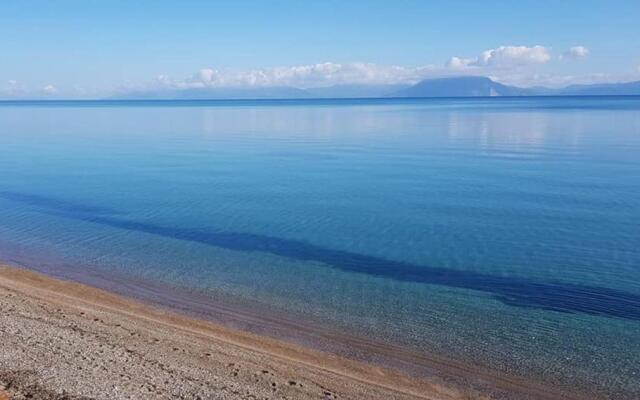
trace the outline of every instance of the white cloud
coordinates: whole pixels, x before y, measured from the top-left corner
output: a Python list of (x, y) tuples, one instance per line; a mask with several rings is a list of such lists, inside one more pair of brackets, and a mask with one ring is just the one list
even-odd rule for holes
[(450, 58), (450, 59), (446, 64), (447, 67), (453, 69), (464, 69), (471, 66), (476, 66), (477, 60), (478, 59), (454, 57), (456, 56)]
[[(246, 70), (237, 70), (210, 68), (203, 68), (183, 80), (161, 75), (151, 82), (125, 85), (116, 90), (115, 94), (143, 91), (144, 92), (215, 88), (244, 88), (281, 87), (310, 88), (337, 85), (413, 84), (423, 79), (451, 76), (472, 75), (487, 76), (502, 83), (525, 87), (534, 86), (545, 86), (556, 87), (578, 83), (591, 83), (612, 82), (633, 80), (636, 74), (616, 75), (606, 75), (595, 73), (584, 75), (562, 75), (550, 72), (543, 66), (553, 59), (550, 48), (539, 45), (529, 47), (509, 45), (486, 50), (475, 57), (453, 57), (443, 66), (428, 65), (415, 67), (411, 66), (385, 65), (359, 62), (347, 63), (326, 62), (314, 64)], [(575, 58), (586, 57), (590, 52), (585, 46), (574, 46), (566, 52)]]
[(42, 88), (42, 92), (45, 94), (49, 95), (54, 94), (58, 91), (56, 87), (54, 85), (48, 84)]
[(564, 53), (561, 57), (564, 58), (576, 59), (583, 58), (587, 57), (590, 53), (589, 49), (583, 46), (575, 46), (573, 47), (572, 47)]
[(428, 77), (474, 74), (496, 75), (496, 72), (506, 71), (526, 65), (546, 63), (550, 58), (549, 50), (542, 46), (502, 46), (482, 52), (479, 56), (472, 58), (452, 57), (443, 68), (432, 65), (413, 67), (356, 62), (352, 63), (339, 63), (329, 62), (313, 64), (238, 71), (209, 68), (202, 69), (187, 79), (174, 79), (162, 74), (153, 82), (142, 87), (124, 88), (129, 90), (218, 88), (225, 87), (265, 87), (288, 86), (300, 88), (320, 87), (345, 84), (411, 84)]
[(19, 96), (25, 91), (21, 84), (17, 81), (13, 79), (7, 80), (5, 85), (0, 84), (0, 98), (11, 98)]
[(551, 58), (550, 50), (543, 46), (537, 45), (532, 47), (522, 46), (502, 46), (492, 49), (485, 50), (478, 56), (471, 58), (452, 57), (447, 63), (447, 67), (455, 69), (463, 69), (471, 67), (500, 68), (512, 68), (529, 65), (542, 64), (548, 62)]
[[(547, 85), (556, 86), (565, 83), (599, 80), (596, 74), (589, 76), (562, 76), (554, 74), (541, 74), (545, 70), (539, 68), (553, 59), (550, 48), (544, 46), (505, 45), (485, 50), (474, 57), (451, 57), (444, 66), (427, 65), (414, 67), (410, 66), (384, 65), (360, 62), (344, 63), (327, 62), (314, 64), (246, 70), (229, 70), (205, 67), (186, 79), (178, 79), (163, 75), (157, 77), (155, 81), (120, 88), (120, 92), (188, 89), (248, 87), (284, 87), (309, 88), (339, 85), (413, 84), (423, 79), (451, 76), (470, 75), (488, 76), (500, 82), (524, 86)], [(575, 46), (569, 50), (573, 57), (584, 57), (590, 52), (585, 46)]]
[(227, 87), (264, 87), (289, 86), (301, 88), (318, 87), (345, 84), (382, 84), (413, 83), (431, 74), (445, 73), (444, 69), (433, 66), (411, 67), (391, 66), (368, 63), (337, 63), (328, 62), (317, 64), (249, 70), (245, 71), (221, 70), (210, 68), (201, 69), (191, 77), (181, 80), (176, 80), (164, 75), (159, 76), (151, 86), (163, 88), (184, 89)]
[(593, 83), (611, 81), (630, 80), (619, 76), (607, 76), (596, 73), (576, 76), (547, 73), (532, 68), (532, 64), (539, 65), (547, 62), (551, 57), (548, 50), (539, 46), (530, 47), (518, 46), (504, 46), (486, 51), (476, 58), (468, 58), (452, 57), (446, 65), (442, 67), (431, 65), (416, 67), (393, 66), (368, 63), (336, 63), (330, 62), (315, 64), (240, 71), (209, 68), (202, 69), (186, 79), (175, 79), (165, 75), (159, 75), (154, 81), (143, 84), (121, 87), (118, 92), (179, 90), (190, 89), (249, 87), (274, 87), (283, 86), (301, 88), (323, 87), (344, 84), (413, 84), (423, 79), (452, 76), (473, 75), (487, 76), (502, 83), (525, 87), (534, 86), (546, 86), (555, 87), (577, 83)]

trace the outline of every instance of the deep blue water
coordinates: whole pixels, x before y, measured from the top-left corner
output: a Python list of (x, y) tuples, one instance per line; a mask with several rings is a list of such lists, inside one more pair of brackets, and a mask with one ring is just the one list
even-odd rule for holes
[(384, 100), (111, 102), (0, 102), (0, 260), (52, 270), (125, 276), (195, 290), (214, 301), (228, 297), (356, 335), (397, 344), (424, 354), (439, 354), (476, 365), (566, 387), (577, 384), (617, 398), (640, 396), (640, 98), (636, 97)]

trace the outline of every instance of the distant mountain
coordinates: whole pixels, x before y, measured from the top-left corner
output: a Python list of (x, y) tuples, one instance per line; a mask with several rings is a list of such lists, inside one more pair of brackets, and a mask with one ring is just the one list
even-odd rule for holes
[(256, 88), (234, 87), (228, 87), (226, 88), (202, 88), (180, 89), (151, 90), (147, 91), (135, 91), (112, 97), (119, 99), (165, 99), (172, 100), (195, 99), (290, 99), (307, 98), (312, 97), (306, 90), (290, 87), (264, 87)]
[(368, 98), (385, 97), (389, 98), (462, 97), (517, 96), (557, 96), (640, 95), (640, 81), (623, 83), (583, 85), (573, 85), (558, 89), (541, 87), (523, 88), (502, 84), (483, 76), (462, 76), (422, 80), (414, 85), (340, 85), (303, 89), (291, 87), (261, 87), (255, 88), (239, 87), (217, 88), (167, 89), (129, 92), (111, 98), (118, 99), (281, 99), (336, 98)]
[(582, 85), (574, 85), (566, 87), (557, 91), (557, 94), (562, 95), (596, 95), (594, 96), (603, 95), (640, 95), (640, 81), (634, 81), (636, 82), (604, 84)]
[(390, 93), (396, 92), (407, 88), (412, 85), (403, 84), (371, 85), (353, 85), (337, 85), (326, 87), (309, 88), (305, 89), (313, 98), (375, 98), (386, 97)]
[(461, 77), (454, 77), (431, 79), (424, 80), (410, 87), (397, 91), (388, 93), (386, 97), (473, 97), (506, 96), (572, 96), (603, 95), (640, 95), (640, 81), (623, 83), (583, 85), (574, 85), (563, 88), (555, 89), (542, 87), (522, 88), (501, 84), (486, 77), (474, 76), (465, 76)]
[(474, 97), (497, 96), (519, 96), (528, 94), (526, 89), (519, 88), (498, 83), (486, 77), (474, 76), (465, 76), (463, 77), (454, 77), (431, 79), (424, 80), (408, 88), (395, 92), (391, 92), (387, 97)]

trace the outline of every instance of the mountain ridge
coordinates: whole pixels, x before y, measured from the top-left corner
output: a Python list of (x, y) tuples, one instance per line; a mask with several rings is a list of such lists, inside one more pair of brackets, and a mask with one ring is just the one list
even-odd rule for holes
[(507, 96), (595, 96), (618, 95), (640, 95), (640, 81), (600, 84), (572, 85), (560, 88), (535, 87), (525, 88), (503, 84), (483, 76), (465, 76), (463, 77), (452, 77), (425, 79), (406, 89), (392, 93), (387, 97), (405, 98), (409, 97), (420, 98), (443, 97), (484, 97)]
[(347, 98), (428, 98), (451, 97), (488, 97), (511, 96), (595, 96), (618, 95), (640, 95), (640, 81), (600, 84), (572, 85), (560, 88), (535, 87), (525, 88), (501, 83), (484, 76), (460, 76), (425, 79), (413, 85), (390, 84), (370, 85), (347, 84), (303, 89), (289, 86), (271, 87), (230, 87), (147, 90), (134, 91), (110, 97), (109, 99), (171, 100), (224, 99), (314, 99)]

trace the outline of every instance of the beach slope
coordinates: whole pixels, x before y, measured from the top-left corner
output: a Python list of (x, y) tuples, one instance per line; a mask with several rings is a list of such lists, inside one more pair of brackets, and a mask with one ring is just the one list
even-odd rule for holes
[(231, 330), (212, 323), (201, 321), (138, 303), (89, 286), (54, 279), (22, 269), (0, 266), (0, 398), (63, 399), (459, 399), (481, 398), (471, 393), (462, 393), (433, 382), (411, 378), (392, 371), (252, 334)]

